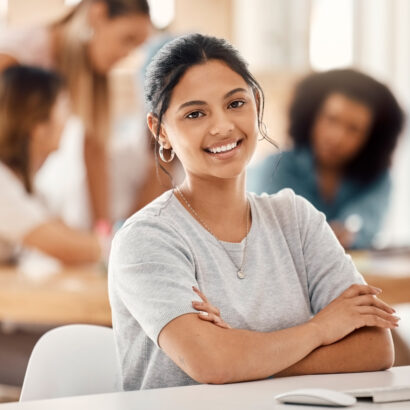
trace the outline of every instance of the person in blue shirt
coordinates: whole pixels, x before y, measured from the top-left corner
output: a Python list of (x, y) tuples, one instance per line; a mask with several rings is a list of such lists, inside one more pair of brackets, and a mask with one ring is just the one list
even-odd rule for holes
[(338, 69), (309, 75), (298, 84), (290, 108), (289, 134), (293, 142), (293, 149), (272, 155), (249, 170), (247, 185), (248, 190), (258, 193), (274, 193), (286, 187), (292, 188), (296, 193), (304, 197), (325, 214), (338, 239), (345, 248), (371, 248), (375, 235), (379, 230), (388, 206), (391, 188), (391, 181), (389, 171), (393, 152), (403, 125), (404, 116), (398, 102), (387, 87), (369, 76), (352, 69)]

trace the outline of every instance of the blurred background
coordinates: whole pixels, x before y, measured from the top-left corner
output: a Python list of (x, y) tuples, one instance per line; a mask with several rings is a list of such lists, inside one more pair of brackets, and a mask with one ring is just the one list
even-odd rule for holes
[[(270, 136), (282, 146), (286, 146), (287, 132), (287, 107), (295, 82), (308, 72), (344, 67), (354, 67), (374, 77), (389, 86), (407, 113), (410, 108), (410, 5), (406, 0), (210, 0), (150, 0), (152, 22), (158, 31), (166, 31), (170, 36), (195, 31), (226, 38), (236, 46), (249, 62), (252, 71), (261, 83), (266, 93), (266, 122)], [(396, 153), (392, 170), (394, 183), (391, 204), (383, 229), (377, 240), (378, 246), (410, 245), (410, 186), (408, 182), (410, 149), (407, 125)], [(73, 0), (0, 0), (0, 25), (16, 27), (37, 25), (56, 20), (79, 1)], [(110, 73), (114, 92), (113, 115), (119, 120), (141, 115), (142, 105), (136, 76), (144, 57), (144, 47), (140, 47)], [(253, 161), (259, 161), (274, 149), (268, 144), (261, 143)]]
[[(142, 98), (142, 70), (149, 54), (153, 52), (155, 40), (194, 31), (225, 38), (235, 45), (249, 63), (252, 72), (262, 85), (266, 97), (265, 119), (269, 136), (283, 148), (289, 147), (288, 128), (288, 109), (296, 83), (311, 71), (323, 71), (336, 68), (351, 67), (361, 70), (389, 86), (406, 114), (410, 114), (410, 2), (406, 0), (150, 0), (149, 5), (154, 30), (146, 42), (117, 64), (109, 73), (110, 89), (112, 93), (112, 117), (111, 136), (114, 140), (125, 136), (143, 140), (146, 132), (142, 124), (145, 117)], [(392, 163), (393, 190), (388, 212), (381, 231), (373, 244), (378, 248), (410, 246), (410, 145), (409, 126), (406, 122)], [(0, 379), (5, 397), (17, 396), (28, 356), (34, 342), (46, 327), (34, 321), (37, 332), (33, 331), (16, 338), (16, 326), (2, 319), (3, 334), (0, 338)], [(75, 0), (0, 0), (0, 28), (22, 28), (47, 24), (58, 19), (79, 2)], [(252, 166), (276, 151), (274, 147), (265, 141), (260, 141)], [(70, 290), (78, 289), (78, 282), (69, 282)], [(410, 288), (404, 290), (410, 302)], [(17, 390), (7, 390), (7, 386), (14, 386)], [(410, 271), (407, 260), (405, 271)], [(76, 173), (75, 168), (66, 171)]]

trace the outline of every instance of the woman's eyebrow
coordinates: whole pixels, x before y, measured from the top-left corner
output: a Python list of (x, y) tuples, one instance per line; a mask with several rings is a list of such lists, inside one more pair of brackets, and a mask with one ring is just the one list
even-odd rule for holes
[[(181, 111), (180, 110), (189, 106), (196, 105), (206, 105), (206, 102), (201, 100), (190, 100), (192, 101), (188, 101), (180, 105), (177, 111)], [(223, 99), (225, 99), (238, 92), (247, 92), (247, 90), (243, 88), (239, 87), (240, 88), (236, 88), (230, 91), (223, 96)]]
[(179, 111), (184, 108), (189, 106), (196, 105), (206, 105), (206, 103), (205, 101), (197, 100), (190, 100), (192, 101), (188, 101), (180, 105), (180, 106), (177, 111)]
[(225, 99), (238, 92), (247, 92), (247, 90), (243, 88), (239, 88), (241, 87), (237, 88), (236, 88), (230, 91), (224, 95), (224, 99)]

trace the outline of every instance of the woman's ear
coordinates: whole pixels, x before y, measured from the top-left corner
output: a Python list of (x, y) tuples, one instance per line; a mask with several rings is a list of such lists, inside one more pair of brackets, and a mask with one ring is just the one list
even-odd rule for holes
[(153, 136), (158, 142), (161, 145), (166, 149), (171, 149), (172, 147), (169, 141), (165, 130), (161, 123), (158, 136), (157, 134), (158, 126), (158, 118), (155, 114), (151, 113), (147, 113), (147, 123), (150, 130)]

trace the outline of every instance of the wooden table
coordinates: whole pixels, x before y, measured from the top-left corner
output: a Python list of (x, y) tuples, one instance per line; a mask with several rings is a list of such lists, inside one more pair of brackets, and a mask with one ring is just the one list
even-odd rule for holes
[(351, 251), (349, 252), (358, 269), (363, 275), (366, 281), (370, 284), (382, 289), (381, 299), (390, 304), (395, 304), (410, 303), (410, 250), (402, 251), (393, 251)]
[(10, 323), (57, 325), (72, 323), (86, 323), (102, 325), (111, 325), (111, 313), (108, 299), (107, 280), (107, 275), (95, 266), (88, 266), (73, 268), (64, 268), (62, 272), (40, 279), (31, 279), (21, 273), (14, 267), (0, 267), (0, 322)]

